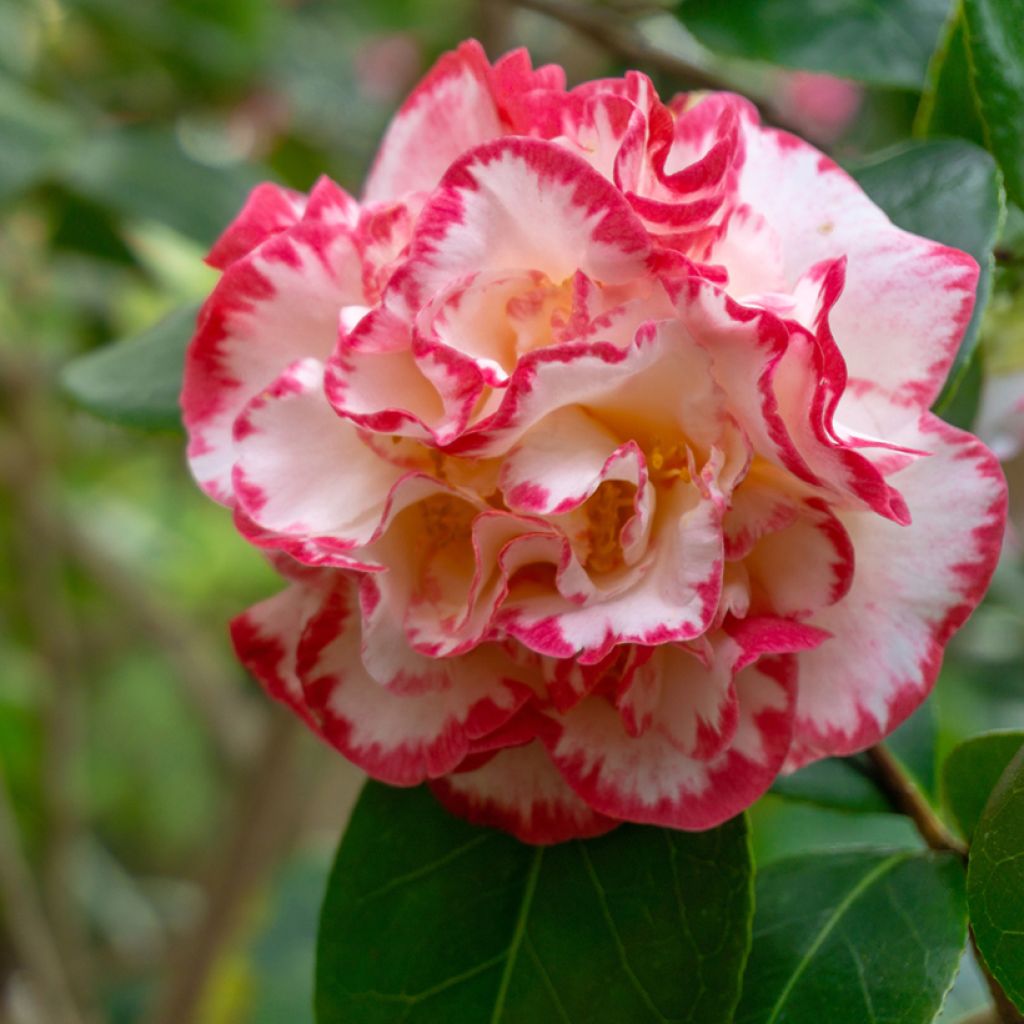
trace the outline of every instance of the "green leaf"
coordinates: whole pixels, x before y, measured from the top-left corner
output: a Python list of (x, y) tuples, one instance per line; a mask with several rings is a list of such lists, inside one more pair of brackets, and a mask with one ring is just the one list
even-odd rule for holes
[(976, 347), (982, 315), (990, 294), (994, 266), (993, 251), (1006, 209), (999, 172), (989, 153), (964, 140), (936, 140), (908, 145), (851, 171), (864, 189), (899, 227), (970, 253), (978, 262), (981, 269), (974, 312), (936, 408), (942, 408), (958, 385)]
[(70, 152), (64, 166), (63, 179), (69, 188), (125, 216), (160, 222), (204, 244), (211, 244), (239, 211), (250, 189), (268, 175), (258, 169), (245, 167), (211, 167), (192, 159), (181, 148), (173, 131), (156, 128), (137, 128), (95, 135)]
[(712, 831), (695, 834), (627, 825), (602, 838), (547, 847), (527, 847), (504, 833), (479, 828), (447, 814), (426, 789), (400, 790), (370, 782), (363, 792), (340, 848), (322, 911), (318, 949), (316, 1006), (318, 1024), (449, 1024), (453, 1022), (571, 1022), (575, 1024), (617, 1024), (666, 1021), (723, 1024), (731, 1020), (748, 945), (752, 905), (750, 852), (745, 821), (740, 817)]
[(990, 795), (1007, 766), (1024, 744), (1024, 731), (997, 731), (973, 737), (961, 743), (951, 751), (943, 766), (943, 784), (945, 799), (965, 838), (971, 839)]
[(986, 806), (976, 828), (971, 851), (967, 887), (972, 924), (979, 949), (986, 965), (1018, 1008), (1024, 1011), (1024, 862), (1024, 748), (1016, 755), (1003, 773)]
[(947, 16), (950, 0), (745, 0), (681, 0), (675, 10), (682, 23), (708, 48), (724, 54), (835, 75), (898, 88), (920, 89), (930, 60)]
[(754, 857), (758, 870), (769, 864), (798, 856), (871, 848), (902, 849), (917, 852), (923, 848), (921, 837), (908, 817), (901, 814), (842, 810), (768, 793), (747, 811)]
[(1000, 163), (1006, 179), (1008, 193), (1018, 205), (1024, 205), (1024, 40), (1024, 0), (964, 0), (968, 44), (975, 86), (990, 148)]
[(849, 758), (829, 758), (809, 765), (788, 776), (780, 776), (771, 788), (772, 792), (789, 799), (842, 810), (876, 813), (890, 812), (892, 808), (872, 779), (870, 767), (862, 757)]
[(58, 107), (44, 101), (10, 80), (0, 77), (0, 138), (2, 142), (2, 157), (0, 161), (0, 202), (13, 197), (52, 171), (63, 147), (67, 145), (75, 134), (75, 126), (71, 117)]
[(958, 3), (954, 16), (950, 19), (946, 33), (930, 63), (926, 85), (914, 123), (914, 135), (921, 138), (946, 136), (964, 138), (985, 148), (986, 142), (984, 128), (970, 66), (962, 4)]
[(797, 857), (772, 864), (758, 874), (753, 944), (735, 1024), (820, 1024), (824, 1021), (884, 1024), (925, 1024), (932, 1021), (954, 979), (967, 934), (963, 868), (954, 856), (904, 851), (864, 850)]
[(190, 306), (176, 310), (137, 338), (110, 345), (75, 359), (63, 369), (61, 381), (64, 392), (78, 404), (100, 418), (122, 425), (152, 430), (181, 429), (179, 403), (185, 351), (193, 333), (198, 307)]

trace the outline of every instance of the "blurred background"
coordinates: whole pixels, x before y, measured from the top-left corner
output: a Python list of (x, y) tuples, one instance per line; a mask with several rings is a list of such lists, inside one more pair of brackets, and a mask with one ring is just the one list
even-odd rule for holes
[[(920, 96), (908, 87), (874, 88), (711, 56), (659, 4), (462, 0), (146, 0), (0, 0), (0, 908), (0, 1022), (50, 1024), (54, 998), (72, 1021), (161, 1024), (309, 1024), (318, 907), (330, 859), (361, 779), (353, 768), (317, 743), (243, 675), (229, 650), (227, 621), (276, 589), (276, 577), (235, 533), (228, 514), (201, 496), (187, 476), (181, 435), (117, 429), (76, 410), (61, 396), (57, 375), (71, 357), (143, 330), (170, 310), (203, 297), (216, 279), (201, 258), (255, 183), (270, 178), (304, 190), (325, 172), (355, 193), (389, 115), (436, 55), (472, 34), (493, 57), (517, 44), (566, 66), (572, 82), (637, 66), (653, 75), (664, 95), (688, 87), (727, 86), (755, 97), (767, 118), (799, 131), (847, 162), (908, 138)], [(1024, 579), (1014, 541), (987, 604), (955, 645), (935, 699), (901, 739), (923, 785), (934, 791), (935, 752), (982, 728), (1024, 722)], [(809, 811), (796, 788), (764, 799), (754, 812), (756, 853), (763, 862), (795, 849), (866, 841), (919, 842), (895, 815)], [(1015, 256), (1001, 267), (984, 337), (990, 367), (1010, 373), (1024, 364), (1024, 308)], [(954, 997), (953, 1011), (968, 1011), (981, 992), (968, 970)]]

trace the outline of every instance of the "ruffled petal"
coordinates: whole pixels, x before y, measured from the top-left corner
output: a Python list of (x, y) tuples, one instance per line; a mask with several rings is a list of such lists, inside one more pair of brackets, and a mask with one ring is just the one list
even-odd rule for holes
[(709, 762), (683, 755), (663, 732), (650, 728), (640, 737), (630, 737), (615, 709), (602, 700), (585, 701), (561, 718), (543, 738), (555, 764), (570, 786), (597, 812), (626, 820), (688, 830), (712, 828), (745, 809), (771, 785), (790, 747), (795, 699), (795, 664), (789, 655), (765, 658), (740, 672), (735, 680), (738, 715), (735, 732), (729, 747)]
[(390, 124), (367, 180), (364, 196), (367, 201), (392, 200), (410, 192), (429, 190), (434, 187), (451, 164), (467, 150), (504, 134), (490, 80), (491, 68), (480, 43), (471, 40), (462, 44), (457, 50), (444, 54), (406, 100)]
[(314, 731), (318, 731), (317, 723), (309, 712), (297, 668), (297, 650), (299, 638), (305, 623), (320, 605), (322, 595), (315, 576), (308, 586), (295, 583), (272, 597), (253, 606), (231, 622), (230, 630), (234, 647), (241, 663), (264, 687), (270, 695), (295, 710)]
[(718, 512), (710, 502), (702, 501), (696, 488), (679, 484), (660, 501), (665, 521), (658, 543), (652, 546), (644, 562), (633, 571), (633, 584), (609, 597), (601, 594), (582, 606), (569, 605), (560, 595), (542, 595), (509, 602), (499, 621), (503, 629), (535, 652), (559, 658), (577, 657), (584, 663), (598, 662), (616, 645), (630, 643), (649, 645), (690, 640), (706, 631), (714, 619), (721, 593), (723, 568), (722, 537)]
[(449, 810), (477, 824), (501, 828), (530, 844), (548, 844), (601, 835), (616, 827), (620, 822), (595, 811), (566, 784), (539, 743), (534, 742), (527, 745), (502, 750), (480, 767), (454, 773), (431, 782), (431, 790)]
[(605, 283), (620, 283), (644, 275), (650, 244), (647, 233), (619, 191), (576, 156), (549, 142), (512, 136), (471, 149), (451, 166), (425, 207), (418, 222), (409, 261), (393, 281), (386, 299), (411, 317), (450, 282), (480, 271), (523, 269), (539, 271), (556, 283), (570, 279), (578, 270)]
[(348, 229), (307, 221), (267, 239), (260, 247), (230, 265), (199, 314), (197, 330), (186, 356), (181, 404), (189, 439), (188, 453), (192, 472), (203, 489), (219, 502), (231, 504), (231, 472), (234, 461), (232, 433), (234, 420), (245, 405), (294, 361), (308, 357), (324, 360), (335, 344), (341, 308), (362, 301), (362, 261)]
[(305, 623), (297, 653), (297, 667), (308, 709), (325, 739), (373, 777), (395, 785), (411, 785), (447, 774), (466, 758), (474, 741), (499, 729), (533, 696), (530, 688), (502, 673), (507, 663), (498, 652), (480, 651), (476, 659), (450, 659), (446, 677), (438, 687), (410, 687), (400, 692), (381, 685), (368, 675), (361, 660), (359, 614), (353, 580), (338, 573), (326, 601)]
[(811, 621), (835, 636), (818, 649), (800, 655), (800, 690), (792, 767), (825, 755), (847, 755), (875, 743), (908, 716), (927, 695), (939, 670), (944, 645), (977, 604), (986, 589), (1000, 552), (1006, 505), (1005, 483), (995, 457), (975, 439), (926, 413), (916, 428), (904, 430), (897, 440), (932, 453), (898, 472), (893, 478), (907, 498), (913, 522), (906, 528), (864, 512), (838, 512), (855, 548), (857, 565), (851, 589), (842, 601), (816, 614)]
[(234, 427), (236, 458), (232, 479), (237, 505), (251, 521), (269, 531), (307, 538), (328, 537), (349, 548), (368, 543), (382, 518), (389, 492), (405, 471), (380, 456), (349, 422), (338, 417), (323, 394), (323, 365), (315, 359), (304, 359), (288, 368), (273, 384), (251, 401), (239, 416)]
[(257, 247), (268, 238), (296, 224), (301, 218), (306, 207), (307, 197), (301, 193), (269, 183), (262, 183), (253, 189), (240, 212), (212, 247), (206, 259), (210, 266), (222, 270)]
[(978, 266), (968, 254), (897, 229), (846, 173), (816, 149), (788, 133), (760, 127), (752, 114), (745, 119), (746, 155), (739, 185), (741, 199), (762, 214), (781, 239), (787, 277), (791, 285), (815, 263), (844, 256), (849, 260), (846, 287), (832, 314), (832, 325), (851, 378), (874, 382), (900, 399), (909, 420), (932, 404), (943, 384), (973, 309)]

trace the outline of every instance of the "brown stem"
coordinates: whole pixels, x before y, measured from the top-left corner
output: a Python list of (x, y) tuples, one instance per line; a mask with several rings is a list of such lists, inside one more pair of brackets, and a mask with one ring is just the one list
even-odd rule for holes
[(220, 847), (205, 886), (206, 908), (191, 934), (184, 935), (166, 985), (150, 1018), (152, 1024), (177, 1024), (194, 1020), (210, 975), (225, 944), (232, 938), (248, 897), (260, 883), (292, 833), (303, 804), (296, 794), (296, 763), (301, 732), (293, 718), (282, 711), (274, 716), (264, 747), (236, 807), (234, 828)]
[(949, 830), (922, 795), (913, 781), (890, 751), (881, 743), (866, 752), (877, 774), (876, 780), (890, 801), (897, 810), (911, 818), (919, 832), (929, 847), (934, 850), (953, 853), (965, 861), (968, 853), (967, 846)]

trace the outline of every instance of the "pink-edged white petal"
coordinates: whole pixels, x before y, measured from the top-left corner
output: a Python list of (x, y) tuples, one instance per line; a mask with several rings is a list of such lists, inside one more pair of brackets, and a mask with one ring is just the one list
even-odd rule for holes
[(1006, 508), (1005, 483), (995, 457), (975, 439), (926, 413), (916, 428), (906, 428), (896, 440), (932, 453), (896, 473), (893, 478), (907, 498), (913, 522), (904, 527), (865, 512), (839, 512), (856, 551), (856, 570), (850, 591), (839, 603), (816, 614), (810, 622), (834, 634), (821, 648), (800, 655), (800, 690), (792, 767), (821, 756), (850, 754), (871, 745), (892, 730), (924, 700), (936, 677), (946, 642), (972, 611), (984, 593), (1000, 552)]
[(620, 445), (613, 433), (578, 405), (557, 410), (542, 422), (503, 460), (500, 481), (505, 502), (511, 509), (536, 514), (555, 514), (575, 507), (591, 496), (601, 482), (606, 463)]
[(602, 283), (621, 283), (644, 275), (650, 244), (647, 233), (619, 191), (579, 158), (550, 142), (511, 136), (470, 150), (449, 169), (423, 211), (418, 222), (409, 260), (391, 284), (388, 300), (411, 317), (436, 294), (457, 279), (482, 271), (537, 270), (556, 283), (565, 281), (579, 270)]
[(526, 745), (502, 750), (480, 767), (454, 773), (430, 783), (432, 791), (449, 810), (477, 824), (500, 828), (531, 844), (548, 844), (602, 835), (617, 826), (619, 822), (595, 811), (568, 786), (554, 767), (541, 744), (535, 741)]
[(506, 453), (532, 429), (543, 429), (543, 421), (555, 411), (576, 405), (623, 440), (671, 444), (683, 437), (706, 446), (715, 443), (725, 428), (723, 397), (712, 376), (710, 357), (677, 320), (642, 321), (623, 346), (602, 340), (569, 342), (531, 353), (522, 359), (495, 409), (452, 444), (453, 450), (477, 455)]
[(860, 449), (863, 438), (854, 443), (853, 437), (839, 437), (834, 427), (832, 412), (835, 402), (846, 386), (845, 370), (830, 366), (829, 351), (808, 334), (799, 330), (793, 330), (786, 350), (773, 369), (772, 384), (780, 417), (796, 451), (819, 483), (841, 495), (851, 496), (880, 515), (903, 523), (908, 518), (905, 503), (897, 488), (888, 483), (884, 474)]
[(712, 504), (701, 499), (696, 487), (678, 484), (659, 500), (665, 522), (642, 563), (630, 570), (631, 585), (609, 596), (600, 593), (584, 604), (569, 607), (560, 595), (538, 595), (509, 602), (500, 621), (505, 630), (535, 652), (561, 658), (578, 657), (584, 664), (600, 661), (614, 646), (625, 643), (649, 645), (690, 640), (706, 631), (713, 620), (721, 594), (723, 563), (720, 517)]
[(728, 508), (723, 516), (723, 532), (726, 558), (737, 561), (746, 557), (761, 538), (792, 525), (799, 516), (799, 499), (791, 493), (783, 473), (773, 466), (757, 463), (731, 494)]
[(307, 204), (307, 197), (301, 193), (269, 183), (262, 183), (252, 190), (240, 212), (212, 247), (205, 261), (211, 266), (222, 270), (257, 247), (268, 238), (294, 225), (302, 216)]
[(588, 699), (563, 716), (542, 737), (555, 764), (571, 787), (596, 811), (625, 820), (689, 830), (712, 828), (746, 808), (771, 785), (790, 747), (795, 698), (795, 667), (791, 656), (767, 657), (741, 671), (734, 680), (739, 715), (728, 747), (708, 762), (685, 755), (659, 730), (649, 729), (640, 736), (630, 736), (615, 709), (605, 701)]
[(254, 398), (238, 417), (234, 427), (236, 460), (233, 472), (233, 484), (238, 507), (253, 521), (267, 530), (306, 537), (330, 537), (353, 548), (369, 541), (381, 520), (390, 490), (403, 474), (403, 469), (384, 459), (349, 421), (339, 418), (323, 394), (323, 366), (317, 359), (304, 359), (289, 367), (270, 387)]
[(753, 595), (751, 610), (755, 613), (804, 618), (841, 600), (849, 590), (855, 575), (855, 548), (843, 524), (821, 499), (808, 499), (799, 506), (798, 516), (789, 526), (766, 533), (757, 543), (744, 561)]
[(430, 424), (439, 424), (445, 416), (445, 404), (432, 381), (425, 375), (414, 354), (412, 334), (409, 325), (383, 307), (377, 305), (352, 325), (344, 325), (326, 368), (325, 393), (338, 414), (372, 431), (424, 439), (433, 437)]
[(297, 671), (297, 648), (300, 635), (305, 623), (321, 604), (323, 597), (320, 574), (315, 574), (305, 583), (296, 582), (272, 597), (253, 606), (233, 620), (230, 627), (233, 644), (239, 659), (245, 667), (264, 687), (271, 696), (294, 709), (315, 732), (318, 728), (306, 705), (305, 696)]
[(784, 292), (787, 284), (783, 271), (784, 264), (782, 246), (777, 233), (763, 216), (748, 205), (739, 205), (731, 211), (705, 258), (711, 263), (723, 265), (727, 269), (729, 293), (737, 300), (758, 305), (768, 305), (763, 301), (766, 294)]
[(297, 665), (308, 707), (325, 739), (373, 777), (395, 785), (411, 785), (447, 774), (466, 758), (473, 742), (501, 728), (532, 696), (531, 689), (503, 672), (509, 663), (499, 651), (481, 650), (477, 660), (451, 659), (449, 673), (441, 688), (412, 688), (397, 693), (368, 676), (361, 659), (359, 616), (354, 583), (340, 573), (323, 606), (305, 624), (297, 653)]
[(391, 200), (409, 192), (430, 190), (436, 185), (450, 165), (467, 150), (502, 135), (504, 131), (492, 89), (490, 64), (480, 44), (472, 40), (464, 43), (456, 50), (443, 55), (404, 103), (390, 124), (367, 180), (364, 196), (367, 201)]
[(628, 734), (637, 739), (653, 728), (683, 755), (700, 760), (708, 760), (729, 745), (737, 727), (739, 706), (733, 685), (734, 667), (742, 651), (738, 644), (724, 636), (715, 644), (710, 663), (705, 664), (696, 653), (681, 645), (667, 644), (651, 649), (648, 657), (616, 695), (615, 702)]
[(813, 264), (845, 255), (849, 263), (845, 291), (832, 312), (831, 324), (852, 378), (871, 381), (895, 394), (906, 407), (908, 421), (932, 403), (943, 383), (972, 312), (978, 267), (970, 255), (897, 229), (848, 174), (810, 145), (787, 133), (759, 127), (752, 114), (744, 120), (746, 154), (739, 185), (741, 199), (763, 215), (782, 241), (786, 277), (792, 285)]
[(243, 407), (289, 365), (305, 356), (325, 360), (336, 342), (340, 308), (362, 302), (362, 263), (349, 231), (315, 222), (304, 222), (267, 240), (258, 248), (230, 265), (200, 312), (196, 332), (186, 356), (181, 404), (189, 439), (188, 453), (192, 472), (203, 489), (214, 499), (230, 505), (232, 492), (230, 476), (234, 460), (232, 433), (234, 421)]
[(359, 224), (361, 216), (360, 205), (349, 193), (327, 176), (321, 176), (310, 191), (304, 214), (304, 219), (336, 227), (343, 227), (354, 230)]

